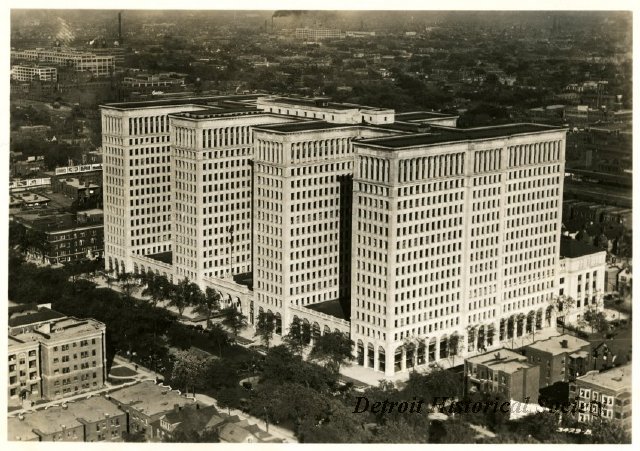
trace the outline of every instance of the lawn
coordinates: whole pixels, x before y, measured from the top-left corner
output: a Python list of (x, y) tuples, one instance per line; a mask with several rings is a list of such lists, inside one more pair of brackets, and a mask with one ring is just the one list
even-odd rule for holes
[(124, 377), (132, 377), (137, 375), (138, 373), (135, 371), (127, 367), (123, 366), (116, 366), (111, 369), (109, 376)]

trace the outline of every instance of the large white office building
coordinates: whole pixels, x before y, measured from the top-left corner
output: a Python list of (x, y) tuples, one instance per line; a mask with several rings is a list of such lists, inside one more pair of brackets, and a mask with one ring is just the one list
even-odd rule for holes
[(250, 96), (242, 98), (208, 98), (104, 105), (103, 110), (106, 269), (163, 272), (175, 279), (189, 278), (203, 287), (217, 288), (244, 311), (252, 324), (261, 310), (277, 315), (277, 332), (283, 334), (296, 316), (316, 335), (332, 329), (348, 333), (355, 344), (356, 363), (389, 376), (457, 354), (482, 351), (551, 326), (550, 297), (557, 295), (565, 130), (528, 123), (463, 130), (454, 128), (455, 117), (423, 112), (397, 114), (392, 110), (318, 100)]

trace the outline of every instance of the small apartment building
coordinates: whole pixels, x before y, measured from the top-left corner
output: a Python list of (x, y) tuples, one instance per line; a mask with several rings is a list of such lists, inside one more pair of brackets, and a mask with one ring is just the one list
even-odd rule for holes
[(40, 359), (40, 347), (38, 341), (30, 338), (26, 333), (25, 336), (17, 337), (9, 336), (8, 343), (9, 347), (8, 356), (8, 381), (9, 385), (8, 390), (8, 400), (9, 404), (13, 404), (25, 399), (36, 400), (41, 398), (42, 393), (41, 382)]
[(568, 310), (558, 311), (557, 317), (561, 321), (572, 323), (579, 321), (586, 309), (595, 307), (603, 308), (600, 297), (605, 293), (606, 252), (588, 244), (562, 236), (560, 242), (560, 256), (557, 287), (559, 296), (572, 297), (575, 301), (575, 306)]
[(538, 385), (542, 388), (552, 385), (557, 382), (569, 382), (582, 375), (591, 369), (592, 362), (591, 357), (591, 343), (568, 334), (566, 334), (538, 341), (524, 347), (524, 353), (529, 362), (540, 367), (540, 380)]
[(169, 413), (186, 406), (196, 404), (191, 400), (182, 396), (176, 391), (172, 391), (170, 388), (155, 384), (151, 381), (146, 381), (111, 392), (107, 397), (127, 414), (127, 430), (131, 433), (143, 433), (148, 440), (152, 440), (159, 435), (158, 429), (159, 420)]
[(570, 398), (575, 398), (582, 412), (578, 412), (578, 420), (582, 422), (588, 422), (593, 419), (600, 417), (621, 423), (625, 428), (630, 429), (632, 422), (632, 398), (631, 393), (632, 373), (631, 363), (604, 372), (590, 371), (585, 375), (576, 379), (570, 386)]
[(106, 325), (92, 319), (83, 320), (72, 317), (67, 317), (49, 324), (42, 330), (36, 331), (40, 336), (43, 388), (43, 396), (47, 399), (58, 399), (85, 392), (94, 391), (103, 387), (106, 379), (105, 335)]
[(75, 402), (64, 403), (59, 406), (27, 413), (8, 418), (8, 439), (12, 441), (64, 441), (87, 442), (110, 441), (122, 441), (122, 437), (126, 429), (126, 414), (115, 405), (103, 397), (97, 396)]
[[(30, 305), (11, 308), (9, 312), (9, 371), (15, 365), (16, 383), (20, 381), (20, 390), (13, 395), (11, 389), (19, 387), (10, 381), (10, 398), (20, 395), (20, 399), (39, 399), (53, 400), (102, 388), (106, 379), (105, 335), (106, 327), (103, 323), (90, 319), (81, 319), (66, 316), (47, 307)], [(23, 383), (22, 377), (28, 377), (28, 383)]]
[(539, 370), (538, 366), (527, 361), (527, 358), (513, 351), (504, 348), (499, 350), (465, 359), (464, 373), (467, 392), (474, 388), (483, 393), (491, 394), (515, 401), (535, 404), (538, 402), (539, 380)]

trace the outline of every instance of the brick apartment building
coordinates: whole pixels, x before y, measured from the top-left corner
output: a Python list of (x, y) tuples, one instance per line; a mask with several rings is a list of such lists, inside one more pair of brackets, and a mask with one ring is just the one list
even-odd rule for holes
[(528, 362), (527, 358), (513, 351), (504, 348), (497, 351), (475, 356), (465, 360), (464, 373), (466, 377), (466, 390), (470, 391), (473, 387), (481, 392), (493, 394), (510, 400), (534, 404), (538, 402), (539, 380), (539, 369), (537, 365)]
[(568, 334), (566, 334), (538, 341), (524, 347), (524, 354), (530, 363), (540, 366), (539, 376), (540, 376), (539, 384), (541, 388), (552, 385), (557, 382), (569, 382), (589, 371), (592, 365), (591, 346), (589, 342)]
[(42, 306), (19, 306), (9, 309), (9, 402), (14, 404), (24, 400), (32, 400), (41, 399), (52, 400), (95, 390), (103, 387), (106, 379), (105, 335), (106, 328), (104, 324), (92, 319), (80, 319), (66, 316)]

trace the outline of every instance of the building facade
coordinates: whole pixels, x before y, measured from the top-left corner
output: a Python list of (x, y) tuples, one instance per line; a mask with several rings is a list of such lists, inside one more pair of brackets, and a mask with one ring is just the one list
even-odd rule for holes
[[(309, 307), (346, 298), (351, 315), (325, 324), (327, 330), (342, 330), (347, 320), (359, 364), (390, 376), (416, 366), (483, 351), (552, 326), (551, 299), (557, 295), (560, 252), (561, 203), (564, 174), (565, 130), (526, 123), (464, 130), (449, 127), (457, 118), (417, 112), (396, 116), (393, 110), (307, 99), (261, 97), (253, 100), (257, 108), (230, 109), (225, 103), (242, 103), (236, 100), (193, 99), (104, 105), (103, 124), (106, 267), (117, 271), (154, 268), (229, 291), (251, 321), (262, 311), (274, 312), (283, 334), (294, 317), (317, 318), (321, 313), (306, 314)], [(252, 289), (229, 283), (246, 270)], [(147, 260), (162, 252), (171, 254), (161, 268)]]
[(24, 65), (13, 65), (11, 71), (11, 79), (19, 81), (31, 81), (35, 79), (42, 81), (57, 81), (57, 71), (56, 67)]
[[(94, 391), (103, 387), (106, 380), (105, 325), (92, 319), (83, 320), (65, 316), (47, 308), (43, 307), (17, 313), (9, 322), (10, 353), (9, 358), (9, 397), (12, 402), (26, 399), (31, 400), (43, 399), (50, 400), (60, 399), (73, 395)], [(11, 378), (12, 368), (16, 379)]]
[(599, 310), (603, 309), (602, 297), (605, 291), (606, 251), (576, 240), (562, 236), (560, 246), (560, 259), (558, 275), (558, 296), (574, 300), (557, 313), (560, 320), (575, 324), (583, 318), (585, 311), (591, 308)]
[(632, 372), (631, 363), (603, 372), (592, 371), (578, 378), (570, 386), (570, 397), (575, 398), (580, 408), (577, 419), (582, 422), (588, 422), (599, 417), (618, 422), (630, 431), (632, 422), (632, 398), (631, 394)]
[[(461, 131), (450, 129), (411, 136), (362, 140), (355, 144), (356, 158), (354, 180), (352, 306), (351, 337), (363, 351), (374, 353), (374, 357), (361, 359), (389, 375), (416, 365), (450, 357), (462, 350), (473, 352), (551, 325), (550, 312), (545, 323), (542, 316), (554, 293), (558, 268), (565, 133), (562, 129), (523, 124)], [(466, 343), (459, 345), (459, 335), (466, 335)], [(404, 346), (407, 339), (414, 345)]]
[(591, 343), (567, 334), (538, 341), (523, 348), (524, 354), (530, 363), (538, 365), (540, 369), (540, 376), (539, 387), (543, 388), (559, 382), (570, 382), (592, 370), (592, 363)]
[(464, 369), (465, 381), (465, 388), (467, 393), (471, 390), (477, 390), (484, 393), (500, 397), (506, 400), (511, 400), (529, 404), (536, 404), (538, 400), (538, 392), (539, 366), (527, 361), (527, 358), (513, 351), (506, 349), (501, 349), (496, 351), (465, 359)]
[(47, 48), (38, 48), (29, 50), (11, 51), (11, 59), (32, 61), (40, 63), (51, 64), (62, 67), (72, 67), (79, 72), (88, 72), (97, 77), (110, 76), (113, 72), (115, 68), (115, 64), (114, 57), (110, 55), (98, 55), (94, 53), (79, 51), (73, 49), (61, 48), (45, 49)]

